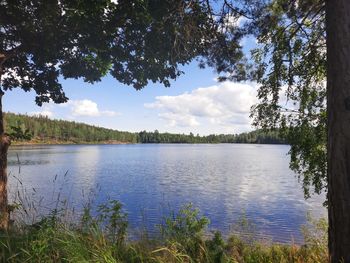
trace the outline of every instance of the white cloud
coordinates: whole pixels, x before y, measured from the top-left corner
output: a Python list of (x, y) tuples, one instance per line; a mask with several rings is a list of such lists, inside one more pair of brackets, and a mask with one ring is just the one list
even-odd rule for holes
[(216, 130), (221, 132), (228, 131), (228, 132), (249, 130), (251, 121), (249, 117), (250, 111), (250, 107), (257, 102), (256, 95), (256, 84), (245, 84), (230, 82), (223, 82), (216, 85), (204, 88), (198, 88), (189, 93), (185, 93), (175, 96), (159, 96), (155, 98), (155, 102), (143, 105), (147, 108), (160, 110), (159, 117), (167, 121), (170, 126), (184, 127), (207, 126), (217, 126)]
[(178, 114), (169, 112), (159, 113), (159, 117), (167, 121), (168, 121), (169, 126), (174, 127), (178, 126), (181, 127), (192, 127), (199, 126), (199, 123), (194, 116), (188, 115), (184, 115), (182, 116)]
[(118, 113), (113, 111), (107, 110), (101, 111), (98, 107), (97, 103), (87, 99), (83, 99), (85, 100), (70, 100), (67, 104), (71, 109), (71, 114), (74, 116), (82, 116), (95, 117), (106, 116), (111, 117), (116, 116), (121, 114)]
[(99, 111), (96, 103), (90, 100), (85, 100), (72, 100), (68, 102), (71, 107), (72, 113), (72, 115), (77, 116), (99, 116)]

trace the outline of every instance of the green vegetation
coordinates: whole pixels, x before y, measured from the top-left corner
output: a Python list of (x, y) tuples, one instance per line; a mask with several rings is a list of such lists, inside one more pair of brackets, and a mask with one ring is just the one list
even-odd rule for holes
[[(263, 4), (258, 11), (254, 11), (250, 14), (255, 20), (248, 31), (258, 39), (259, 45), (251, 51), (254, 68), (252, 76), (254, 80), (261, 84), (258, 89), (258, 96), (259, 102), (253, 106), (251, 114), (255, 125), (261, 128), (285, 128), (289, 129), (288, 141), (291, 146), (290, 152), (291, 160), (290, 165), (291, 169), (298, 173), (303, 184), (306, 199), (313, 193), (319, 194), (326, 189), (329, 184), (327, 180), (327, 92), (325, 82), (329, 78), (327, 68), (327, 57), (337, 55), (336, 49), (326, 49), (326, 13), (337, 8), (333, 5), (328, 11), (325, 5), (326, 1), (320, 0), (305, 1), (299, 6), (291, 4), (286, 4), (286, 1), (272, 0)], [(336, 67), (340, 66), (337, 59)], [(337, 161), (341, 157), (335, 157)], [(339, 178), (338, 172), (335, 177)]]
[(191, 132), (189, 135), (182, 134), (160, 133), (157, 130), (153, 132), (149, 132), (143, 131), (138, 134), (138, 142), (145, 143), (254, 143), (277, 144), (285, 144), (286, 142), (280, 136), (278, 131), (265, 131), (259, 130), (246, 133), (238, 134), (220, 134), (218, 135), (214, 134), (206, 136), (199, 136), (198, 133), (195, 137)]
[(31, 116), (19, 114), (6, 113), (4, 118), (6, 129), (13, 140), (17, 143), (23, 143), (27, 141), (34, 143), (265, 143), (278, 144), (285, 143), (277, 130), (271, 131), (266, 131), (258, 130), (247, 133), (227, 135), (223, 134), (217, 135), (200, 136), (198, 135), (194, 136), (191, 132), (189, 135), (183, 134), (159, 133), (157, 130), (153, 132), (148, 132), (144, 131), (137, 133), (126, 132), (103, 128), (75, 122), (60, 120), (52, 120), (46, 117), (40, 116)]
[(100, 142), (115, 141), (127, 143), (137, 143), (137, 137), (135, 133), (125, 132), (93, 126), (85, 124), (61, 120), (52, 120), (43, 116), (32, 117), (27, 115), (8, 113), (6, 113), (4, 117), (6, 130), (15, 141), (26, 141), (21, 137), (15, 137), (16, 133), (15, 127), (20, 128), (22, 132), (29, 131), (31, 139), (35, 142), (40, 142), (44, 143), (51, 142), (65, 142), (70, 143), (91, 142)]
[[(166, 218), (160, 227), (160, 237), (153, 239), (148, 238), (144, 234), (142, 238), (131, 241), (127, 239), (127, 217), (118, 201), (111, 201), (105, 205), (100, 205), (97, 216), (92, 216), (89, 207), (85, 209), (80, 221), (73, 224), (62, 216), (65, 211), (59, 213), (57, 209), (49, 216), (44, 218), (39, 222), (33, 225), (16, 224), (11, 227), (9, 231), (0, 234), (0, 262), (7, 262), (136, 262), (169, 263), (182, 262), (231, 263), (238, 262), (242, 263), (281, 262), (328, 262), (327, 241), (327, 223), (323, 220), (315, 221), (305, 229), (305, 245), (301, 246), (293, 244), (273, 244), (252, 239), (241, 238), (238, 234), (232, 235), (225, 240), (219, 232), (212, 233), (211, 237), (205, 236), (205, 230), (209, 222), (207, 218), (200, 216), (198, 209), (193, 208), (190, 204), (182, 207), (179, 212)], [(243, 227), (248, 226), (244, 222)]]

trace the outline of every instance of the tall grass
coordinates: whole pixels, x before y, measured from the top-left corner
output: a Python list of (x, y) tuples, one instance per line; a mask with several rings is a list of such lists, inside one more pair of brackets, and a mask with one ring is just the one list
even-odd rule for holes
[(59, 212), (55, 211), (33, 224), (18, 223), (13, 225), (9, 231), (0, 234), (0, 262), (7, 262), (130, 262), (189, 263), (196, 262), (221, 263), (248, 262), (328, 262), (326, 233), (327, 225), (324, 220), (310, 220), (310, 224), (304, 228), (305, 244), (301, 246), (293, 244), (277, 244), (255, 241), (251, 239), (242, 238), (237, 234), (225, 239), (220, 232), (216, 232), (210, 237), (205, 236), (205, 230), (209, 222), (207, 218), (200, 215), (199, 210), (190, 205), (183, 206), (178, 212), (168, 216), (160, 226), (161, 235), (157, 238), (152, 239), (145, 235), (141, 240), (127, 240), (127, 215), (123, 212), (121, 204), (117, 201), (112, 200), (105, 204), (98, 207), (98, 213), (93, 216), (88, 205), (78, 221), (68, 221), (64, 211)]

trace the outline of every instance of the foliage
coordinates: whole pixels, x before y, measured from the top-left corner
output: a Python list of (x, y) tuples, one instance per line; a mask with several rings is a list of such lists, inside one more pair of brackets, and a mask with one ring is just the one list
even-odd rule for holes
[(121, 203), (115, 200), (111, 200), (108, 204), (103, 204), (98, 207), (98, 221), (104, 223), (105, 227), (105, 232), (108, 233), (110, 240), (118, 245), (122, 244), (126, 237), (126, 232), (128, 223), (127, 222), (127, 215), (121, 211), (122, 207)]
[(326, 50), (325, 27), (325, 14), (324, 1), (304, 1), (299, 7), (292, 2), (288, 4), (283, 1), (273, 1), (260, 11), (262, 16), (253, 26), (256, 31), (256, 36), (262, 47), (252, 51), (257, 66), (256, 75), (257, 79), (262, 85), (259, 90), (259, 98), (261, 102), (254, 109), (257, 124), (268, 127), (277, 125), (288, 129), (287, 137), (291, 145), (291, 168), (302, 175), (303, 183), (306, 197), (310, 196), (310, 185), (317, 194), (326, 186), (326, 94), (325, 80), (326, 76)]
[[(186, 262), (229, 263), (240, 262), (245, 263), (268, 262), (303, 262), (307, 263), (316, 262), (328, 262), (327, 251), (327, 240), (323, 238), (326, 234), (324, 221), (316, 221), (306, 228), (305, 245), (299, 246), (292, 244), (268, 244), (257, 241), (253, 243), (247, 243), (237, 235), (231, 236), (226, 241), (218, 231), (211, 237), (204, 237), (203, 232), (209, 220), (199, 215), (199, 211), (190, 205), (186, 205), (177, 213), (165, 219), (165, 224), (162, 225), (163, 238), (155, 240), (150, 239), (125, 241), (125, 232), (115, 232), (113, 227), (116, 217), (118, 222), (125, 222), (125, 215), (121, 209), (120, 202), (112, 201), (102, 207), (102, 214), (97, 214), (94, 218), (86, 209), (84, 217), (92, 220), (82, 220), (80, 225), (65, 221), (55, 213), (51, 216), (43, 219), (34, 225), (17, 225), (8, 231), (0, 234), (0, 262), (132, 262), (157, 263)], [(107, 226), (103, 224), (104, 219), (111, 223)], [(315, 233), (314, 229), (319, 229)]]
[(189, 135), (183, 134), (159, 133), (158, 131), (150, 132), (144, 131), (137, 133), (126, 132), (103, 128), (80, 123), (61, 120), (52, 120), (44, 116), (29, 116), (20, 114), (6, 113), (4, 117), (6, 129), (10, 134), (13, 140), (18, 141), (23, 141), (30, 140), (44, 143), (57, 142), (86, 143), (110, 142), (139, 143), (257, 143), (280, 144), (286, 143), (277, 130), (264, 131), (258, 130), (247, 133), (237, 134), (225, 134), (202, 136), (196, 135), (195, 137), (191, 132)]
[(327, 221), (323, 218), (316, 220), (309, 215), (308, 216), (308, 225), (303, 226), (302, 228), (303, 236), (304, 234), (305, 246), (306, 246), (316, 252), (313, 256), (314, 256), (314, 258), (315, 262), (322, 261), (322, 259), (327, 257), (328, 253), (328, 225)]
[[(245, 19), (241, 26), (244, 35), (256, 39), (256, 45), (252, 48), (245, 67), (245, 78), (259, 83), (258, 96), (259, 102), (251, 108), (255, 126), (265, 129), (278, 128), (284, 130), (285, 137), (291, 146), (290, 153), (291, 159), (290, 168), (299, 173), (303, 183), (305, 197), (309, 197), (312, 192), (319, 193), (327, 187), (326, 176), (327, 167), (326, 152), (326, 58), (325, 2), (321, 0), (288, 1), (280, 0), (258, 1), (254, 0), (243, 0), (238, 3), (234, 1), (224, 1), (228, 9), (227, 14), (239, 11)], [(230, 78), (226, 73), (225, 79)]]
[(199, 136), (198, 133), (195, 137), (191, 132), (189, 135), (182, 134), (160, 133), (156, 130), (157, 131), (151, 132), (143, 131), (138, 134), (138, 142), (145, 143), (251, 143), (282, 144), (286, 143), (280, 134), (278, 130), (272, 130), (266, 131), (258, 130), (250, 132), (238, 134), (213, 134), (205, 136)]
[(209, 223), (209, 221), (207, 218), (199, 216), (199, 210), (193, 208), (192, 204), (190, 204), (185, 206), (180, 209), (177, 215), (173, 215), (170, 217), (166, 218), (164, 223), (161, 227), (161, 232), (164, 240), (168, 243), (174, 245), (184, 253), (192, 258), (196, 258), (201, 257), (203, 246), (202, 241), (205, 228)]
[(22, 127), (10, 126), (10, 129), (11, 131), (9, 135), (10, 135), (11, 140), (21, 141), (24, 140), (30, 140), (32, 139), (32, 135), (29, 129), (23, 129), (23, 125)]
[(53, 1), (37, 1), (14, 0), (14, 1), (0, 1), (0, 61), (1, 87), (4, 91), (19, 88), (25, 91), (35, 90), (37, 105), (47, 102), (62, 103), (68, 101), (59, 81), (59, 76), (66, 78), (83, 78), (85, 82), (94, 83), (109, 73), (120, 82), (141, 90), (149, 81), (163, 83), (167, 88), (170, 84), (170, 80), (175, 79), (183, 72), (177, 66), (186, 64), (198, 56), (202, 56), (204, 63), (219, 64), (233, 64), (242, 57), (242, 52), (233, 34), (223, 34), (218, 29), (218, 21), (210, 17), (211, 8), (206, 1), (169, 0), (159, 1), (128, 0), (76, 1), (67, 0)]
[[(16, 129), (20, 128), (29, 131), (28, 133), (32, 134), (32, 138), (27, 137), (22, 139), (30, 139), (37, 140), (40, 142), (47, 142), (54, 141), (65, 142), (63, 141), (72, 142), (96, 142), (109, 141), (128, 142), (133, 143), (137, 142), (137, 137), (134, 133), (118, 131), (74, 122), (59, 120), (51, 120), (45, 116), (35, 116), (31, 117), (26, 115), (6, 113), (4, 117), (6, 129), (10, 134), (14, 133), (13, 126)], [(13, 138), (17, 140), (18, 136)]]

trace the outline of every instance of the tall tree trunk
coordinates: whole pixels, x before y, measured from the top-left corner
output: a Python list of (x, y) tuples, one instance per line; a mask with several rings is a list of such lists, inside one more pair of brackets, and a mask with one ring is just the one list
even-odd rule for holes
[(2, 108), (2, 98), (4, 94), (0, 89), (0, 230), (8, 230), (9, 220), (8, 200), (7, 193), (7, 154), (10, 143), (10, 139), (8, 135), (5, 134), (4, 129), (4, 124)]
[(335, 263), (342, 262), (350, 262), (350, 0), (326, 0), (326, 20), (327, 42), (327, 99), (328, 121), (328, 195), (329, 205), (328, 209), (329, 223), (329, 243), (330, 261)]

